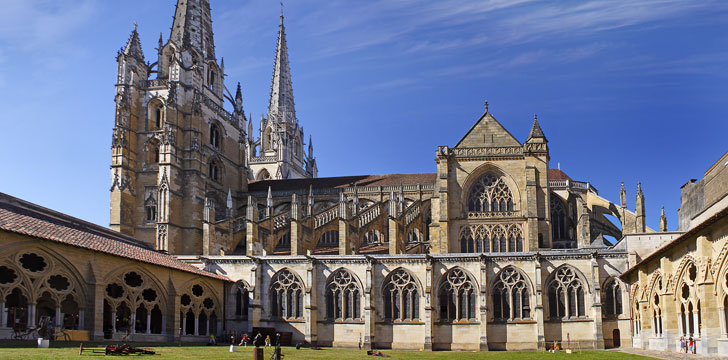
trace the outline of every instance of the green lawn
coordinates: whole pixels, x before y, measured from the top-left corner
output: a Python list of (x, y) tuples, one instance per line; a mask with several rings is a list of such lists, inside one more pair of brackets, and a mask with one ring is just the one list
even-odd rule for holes
[[(384, 354), (389, 355), (391, 359), (451, 359), (455, 358), (460, 359), (555, 359), (569, 358), (588, 359), (647, 359), (639, 356), (610, 351), (583, 351), (572, 354), (560, 353), (554, 354), (543, 352), (442, 352), (399, 351), (381, 350)], [(94, 354), (86, 353), (80, 357), (78, 343), (71, 343), (53, 342), (50, 349), (37, 349), (34, 342), (26, 341), (0, 341), (0, 359), (84, 359), (105, 357), (103, 354)], [(237, 353), (229, 353), (229, 346), (179, 346), (167, 344), (143, 344), (144, 347), (156, 351), (158, 355), (141, 356), (145, 358), (154, 359), (252, 359), (252, 348), (239, 348)], [(356, 359), (378, 359), (372, 356), (367, 356), (365, 351), (346, 349), (339, 349), (325, 348), (321, 350), (302, 349), (298, 350), (292, 347), (283, 347), (284, 360), (329, 359), (343, 360)], [(268, 347), (265, 351), (265, 359), (270, 359), (273, 349)], [(95, 346), (99, 343), (89, 344), (84, 346)]]

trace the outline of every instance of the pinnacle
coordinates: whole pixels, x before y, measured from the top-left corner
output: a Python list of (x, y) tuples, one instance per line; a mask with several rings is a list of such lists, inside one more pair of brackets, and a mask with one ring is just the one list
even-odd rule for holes
[(533, 138), (541, 138), (545, 139), (545, 136), (537, 120), (537, 116), (538, 115), (534, 114), (534, 119), (532, 127), (528, 137), (527, 141)]

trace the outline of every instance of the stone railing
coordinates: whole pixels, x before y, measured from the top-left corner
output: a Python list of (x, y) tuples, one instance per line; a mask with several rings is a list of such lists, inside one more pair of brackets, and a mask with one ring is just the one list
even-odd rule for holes
[(461, 157), (465, 157), (504, 156), (522, 156), (524, 152), (522, 146), (508, 146), (504, 147), (486, 147), (464, 148), (457, 148), (451, 149), (454, 155)]
[(408, 207), (405, 211), (405, 225), (409, 225), (410, 224), (420, 215), (421, 211), (421, 205), (420, 200), (416, 201)]
[(275, 216), (273, 219), (273, 226), (274, 230), (279, 230), (289, 225), (291, 218), (289, 213), (286, 213)]
[(251, 163), (264, 163), (275, 162), (278, 160), (277, 156), (273, 155), (268, 155), (270, 156), (261, 156), (251, 157), (250, 162)]
[(482, 212), (469, 211), (467, 214), (468, 219), (477, 219), (500, 218), (513, 218), (518, 217), (521, 215), (519, 211), (494, 211)]
[(143, 85), (145, 88), (164, 87), (168, 86), (169, 84), (169, 80), (167, 79), (156, 79), (152, 80), (148, 80), (144, 81)]
[(239, 126), (237, 118), (232, 114), (226, 110), (220, 105), (218, 104), (206, 95), (202, 94), (203, 103), (209, 108), (214, 111), (217, 115), (235, 125), (236, 127)]
[(592, 192), (598, 195), (598, 190), (595, 188), (588, 182), (576, 181), (567, 179), (565, 180), (549, 180), (547, 185), (551, 188), (560, 189), (566, 189), (579, 190), (583, 191)]
[(359, 227), (362, 227), (370, 223), (377, 218), (378, 218), (381, 213), (381, 203), (377, 203), (362, 211), (359, 217)]
[(339, 204), (336, 204), (321, 213), (314, 216), (314, 227), (315, 229), (327, 224), (332, 221), (339, 218)]

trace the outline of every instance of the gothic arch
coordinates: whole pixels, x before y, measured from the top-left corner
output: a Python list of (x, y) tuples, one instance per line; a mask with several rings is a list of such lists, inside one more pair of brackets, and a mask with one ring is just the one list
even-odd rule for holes
[(477, 317), (477, 309), (479, 289), (478, 284), (474, 277), (470, 272), (463, 268), (458, 266), (454, 266), (446, 271), (439, 279), (435, 299), (436, 303), (435, 307), (439, 309), (438, 313), (440, 321), (474, 321)]
[(387, 274), (384, 279), (382, 283), (381, 288), (383, 290), (387, 283), (390, 281), (393, 274), (398, 271), (402, 271), (406, 273), (410, 276), (417, 287), (417, 289), (420, 293), (420, 297), (424, 293), (422, 284), (417, 276), (411, 271), (401, 266), (394, 269)]
[(583, 286), (587, 289), (588, 293), (592, 293), (592, 285), (588, 282), (586, 277), (580, 270), (573, 266), (565, 263), (559, 266), (552, 271), (549, 275), (544, 283), (547, 287), (554, 279), (554, 277), (558, 271), (563, 268), (570, 268), (574, 272), (578, 279), (582, 282)]
[(271, 175), (270, 174), (267, 169), (263, 168), (258, 173), (255, 178), (257, 181), (268, 180), (272, 179)]
[(287, 267), (280, 268), (271, 278), (268, 293), (270, 308), (270, 316), (276, 318), (287, 319), (303, 319), (303, 294), (305, 290), (305, 284), (299, 275), (293, 270)]
[(107, 274), (102, 281), (103, 291), (103, 318), (102, 326), (104, 331), (133, 333), (135, 332), (142, 333), (161, 334), (166, 326), (164, 322), (164, 316), (168, 311), (169, 307), (167, 302), (168, 294), (165, 288), (153, 274), (137, 265), (121, 266)]
[(199, 278), (189, 279), (181, 288), (179, 300), (180, 304), (180, 313), (179, 313), (182, 331), (184, 335), (205, 336), (209, 334), (219, 334), (218, 331), (223, 312), (224, 304), (220, 302), (219, 297), (206, 282)]
[(166, 102), (164, 98), (158, 95), (149, 99), (145, 104), (146, 114), (146, 118), (147, 130), (154, 131), (158, 130), (162, 130), (164, 126), (166, 118)]
[(698, 270), (697, 263), (694, 258), (690, 255), (685, 255), (682, 259), (677, 268), (670, 281), (672, 286), (670, 289), (672, 292), (676, 294), (683, 282), (685, 273), (691, 266), (695, 268), (696, 272), (696, 281), (697, 279)]
[(533, 283), (529, 276), (521, 269), (513, 265), (508, 265), (498, 270), (498, 272), (490, 279), (488, 287), (488, 293), (492, 294), (497, 281), (502, 273), (506, 270), (510, 269), (514, 270), (519, 273), (524, 280), (531, 294), (535, 294), (535, 288)]
[(331, 273), (326, 279), (325, 286), (326, 317), (329, 321), (344, 320), (348, 319), (357, 320), (362, 318), (362, 304), (363, 288), (361, 282), (355, 273), (345, 268), (341, 267)]
[(464, 212), (468, 212), (468, 198), (475, 184), (484, 176), (490, 173), (500, 177), (508, 188), (513, 198), (513, 211), (517, 212), (521, 211), (521, 198), (520, 189), (513, 177), (501, 168), (494, 164), (490, 163), (485, 163), (480, 166), (471, 172), (462, 185), (461, 200), (462, 208)]

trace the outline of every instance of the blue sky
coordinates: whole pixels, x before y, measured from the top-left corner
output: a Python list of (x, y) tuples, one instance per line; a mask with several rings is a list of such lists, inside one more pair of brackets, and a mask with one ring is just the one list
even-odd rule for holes
[[(435, 172), (434, 151), (438, 145), (454, 145), (482, 113), (484, 100), (488, 100), (492, 114), (521, 141), (525, 140), (535, 112), (549, 141), (552, 168), (559, 165), (573, 179), (589, 181), (606, 197), (617, 203), (620, 180), (626, 183), (629, 209), (633, 209), (636, 184), (641, 180), (646, 196), (648, 226), (657, 229), (660, 205), (666, 208), (671, 229), (676, 229), (680, 186), (692, 178), (697, 178), (727, 150), (728, 4), (720, 1), (570, 1), (548, 2), (508, 0), (481, 1), (463, 0), (420, 1), (404, 0), (340, 1), (288, 0), (285, 5), (287, 34), (297, 112), (307, 135), (311, 133), (321, 176), (385, 173)], [(108, 225), (110, 144), (114, 109), (115, 56), (137, 21), (146, 58), (153, 63), (160, 31), (167, 40), (176, 1), (91, 1), (3, 0), (0, 23), (0, 191), (103, 225)], [(254, 114), (255, 126), (267, 105), (280, 7), (277, 0), (211, 1), (217, 56), (225, 58), (228, 89), (242, 83), (245, 112)]]

